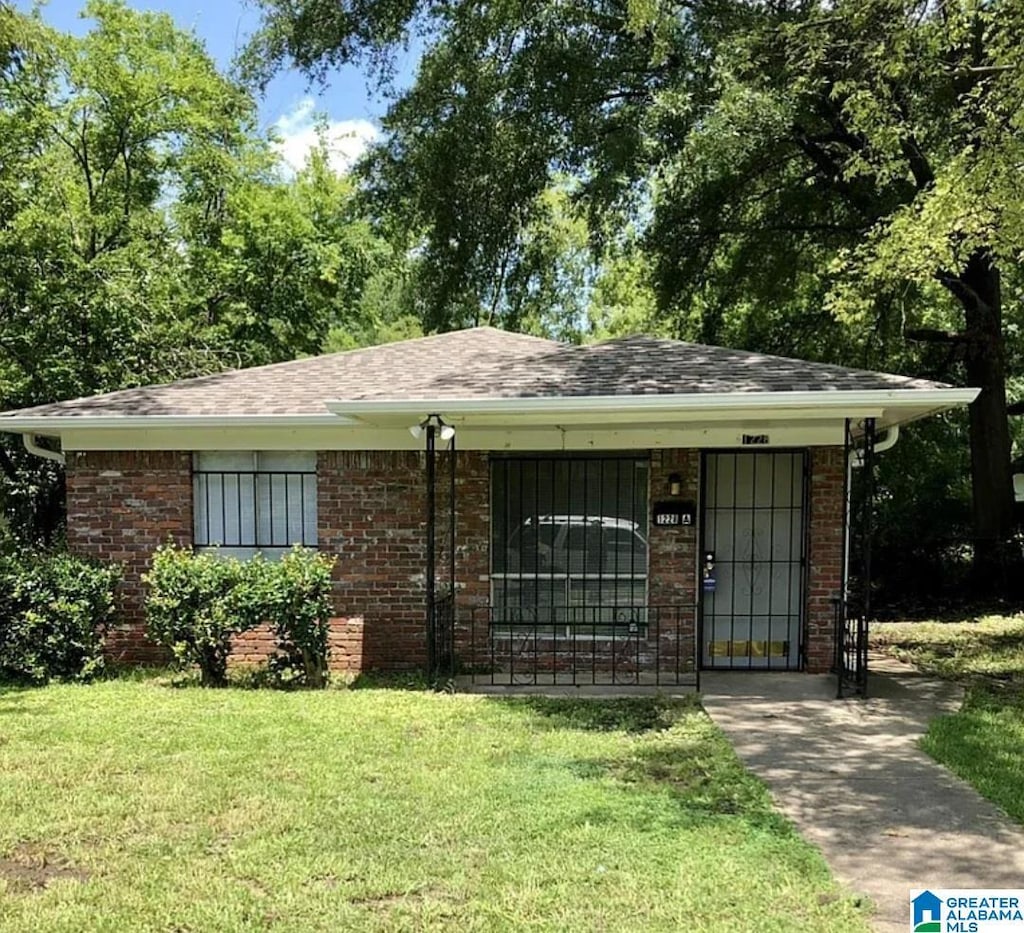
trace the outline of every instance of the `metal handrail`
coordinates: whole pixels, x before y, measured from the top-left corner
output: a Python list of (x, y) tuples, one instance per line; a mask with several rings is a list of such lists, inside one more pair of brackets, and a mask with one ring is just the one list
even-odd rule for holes
[[(460, 663), (474, 683), (525, 685), (524, 684), (688, 686), (699, 689), (696, 634), (697, 603), (688, 603), (556, 607), (546, 606), (495, 607), (490, 605), (473, 607), (463, 625), (456, 624), (456, 650)], [(579, 619), (581, 613), (589, 614), (590, 619)], [(506, 617), (514, 611), (515, 621)], [(524, 612), (534, 618), (521, 618)]]

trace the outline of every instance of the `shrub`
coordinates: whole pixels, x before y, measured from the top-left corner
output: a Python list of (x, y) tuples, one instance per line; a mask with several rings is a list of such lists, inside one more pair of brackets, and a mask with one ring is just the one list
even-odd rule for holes
[(114, 589), (120, 575), (119, 568), (97, 565), (64, 553), (12, 555), (0, 558), (0, 677), (14, 681), (41, 684), (50, 680), (87, 681), (103, 671), (103, 636), (113, 617)]
[(226, 668), (233, 636), (252, 627), (260, 621), (258, 609), (260, 562), (253, 562), (251, 567), (238, 561), (171, 545), (157, 549), (154, 555), (151, 570), (143, 577), (149, 588), (146, 604), (146, 622), (149, 639), (170, 649), (181, 665), (198, 665), (203, 686), (223, 686), (227, 684)]
[(146, 604), (148, 637), (171, 650), (181, 665), (198, 665), (203, 686), (222, 686), (227, 684), (227, 665), (233, 637), (264, 622), (274, 630), (277, 651), (270, 661), (271, 674), (277, 682), (322, 687), (326, 681), (332, 560), (298, 547), (279, 561), (269, 561), (257, 556), (245, 562), (167, 545), (155, 552), (151, 570), (144, 578), (150, 589)]
[(332, 610), (331, 590), (334, 559), (296, 546), (277, 563), (266, 564), (263, 579), (266, 619), (274, 630), (278, 650), (271, 662), (272, 669), (281, 679), (293, 682), (300, 680), (308, 686), (318, 688), (325, 686), (327, 673), (329, 618)]

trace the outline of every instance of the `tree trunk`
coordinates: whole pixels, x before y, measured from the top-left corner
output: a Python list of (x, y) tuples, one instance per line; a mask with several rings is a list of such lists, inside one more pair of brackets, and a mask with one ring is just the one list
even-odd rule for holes
[(976, 585), (989, 592), (1003, 583), (1005, 546), (1013, 524), (1013, 499), (1011, 465), (1011, 444), (1007, 414), (1005, 360), (1002, 321), (1000, 273), (987, 252), (977, 251), (956, 283), (947, 282), (947, 286), (959, 298), (965, 309), (965, 360), (967, 384), (982, 390), (970, 407), (969, 418), (974, 534), (974, 574)]

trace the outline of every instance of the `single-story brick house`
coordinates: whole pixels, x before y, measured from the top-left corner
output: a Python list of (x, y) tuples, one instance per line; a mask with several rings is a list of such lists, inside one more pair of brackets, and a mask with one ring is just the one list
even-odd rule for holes
[[(133, 663), (155, 657), (143, 634), (143, 574), (154, 548), (167, 541), (243, 555), (259, 550), (272, 555), (296, 542), (337, 555), (332, 665), (349, 671), (421, 667), (442, 642), (464, 668), (507, 676), (601, 678), (611, 667), (658, 680), (700, 667), (826, 671), (834, 661), (835, 600), (844, 586), (847, 462), (870, 428), (879, 449), (894, 442), (901, 424), (972, 401), (977, 392), (917, 379), (641, 336), (578, 347), (482, 327), (419, 339), (40, 406), (0, 415), (0, 431), (23, 434), (28, 449), (66, 462), (69, 547), (77, 553), (124, 564), (123, 623), (109, 641), (113, 656)], [(453, 638), (434, 632), (426, 610), (455, 589)], [(253, 635), (235, 649), (242, 659), (257, 658), (264, 645)]]

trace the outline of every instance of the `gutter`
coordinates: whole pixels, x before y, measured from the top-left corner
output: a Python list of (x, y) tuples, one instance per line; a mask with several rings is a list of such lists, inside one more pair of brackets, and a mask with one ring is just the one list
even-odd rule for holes
[[(875, 454), (887, 451), (894, 447), (898, 441), (900, 432), (900, 425), (891, 425), (884, 429), (885, 433), (884, 439), (880, 442), (876, 442), (874, 449)], [(863, 451), (855, 448), (851, 450), (850, 462), (849, 465), (850, 469), (859, 468), (863, 466)]]
[(184, 429), (210, 427), (271, 427), (275, 428), (331, 426), (347, 423), (358, 423), (356, 419), (345, 419), (333, 414), (213, 415), (48, 415), (0, 415), (0, 432), (23, 433), (33, 432), (56, 437), (63, 431), (80, 429), (165, 428)]
[(25, 448), (29, 453), (41, 458), (56, 462), (63, 466), (66, 461), (65, 455), (61, 452), (48, 449), (39, 445), (37, 436), (33, 434), (25, 434), (23, 437), (23, 443)]
[(481, 399), (341, 400), (325, 402), (328, 410), (338, 415), (356, 416), (378, 414), (413, 415), (426, 411), (439, 411), (452, 415), (484, 415), (549, 413), (554, 414), (589, 414), (601, 412), (726, 411), (774, 411), (798, 408), (831, 409), (841, 410), (859, 406), (920, 406), (923, 402), (939, 409), (968, 404), (977, 397), (979, 390), (972, 388), (949, 388), (945, 389), (837, 390), (729, 393), (694, 393), (540, 397), (516, 397)]
[(981, 390), (970, 388), (946, 388), (942, 389), (840, 390), (727, 393), (693, 393), (581, 396), (510, 397), (489, 399), (415, 399), (339, 400), (326, 402), (327, 413), (285, 414), (121, 415), (99, 414), (0, 414), (0, 431), (58, 437), (63, 431), (86, 429), (169, 429), (258, 427), (267, 428), (362, 426), (362, 416), (382, 415), (407, 416), (419, 420), (424, 413), (439, 412), (449, 416), (476, 415), (558, 415), (728, 413), (768, 414), (801, 409), (818, 413), (842, 414), (856, 408), (927, 408), (933, 412), (971, 403)]

